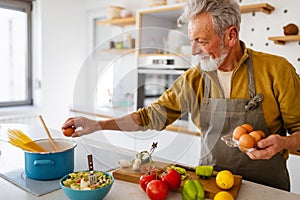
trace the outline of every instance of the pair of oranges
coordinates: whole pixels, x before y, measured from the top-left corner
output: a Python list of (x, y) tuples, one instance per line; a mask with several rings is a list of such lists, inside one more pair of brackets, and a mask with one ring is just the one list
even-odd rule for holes
[(233, 132), (233, 138), (238, 141), (240, 146), (248, 149), (251, 148), (255, 147), (258, 141), (266, 137), (265, 133), (263, 131), (259, 130), (254, 130), (253, 126), (252, 126), (249, 124), (244, 124), (236, 127)]

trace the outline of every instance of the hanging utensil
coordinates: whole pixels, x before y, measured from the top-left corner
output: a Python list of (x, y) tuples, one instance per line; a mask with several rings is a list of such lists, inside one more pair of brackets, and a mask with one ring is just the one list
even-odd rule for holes
[(10, 143), (15, 146), (27, 151), (36, 152), (45, 152), (47, 151), (43, 148), (29, 137), (23, 132), (21, 130), (13, 129), (8, 129), (8, 133), (7, 133), (9, 140)]
[(95, 174), (94, 175), (93, 163), (93, 159), (91, 154), (89, 155), (88, 156), (88, 165), (90, 174), (88, 178), (88, 179), (90, 183), (90, 185), (93, 185), (97, 183), (97, 178)]
[(48, 128), (47, 127), (41, 115), (39, 115), (39, 118), (47, 134), (51, 145), (54, 151), (57, 151), (58, 150), (52, 138)]

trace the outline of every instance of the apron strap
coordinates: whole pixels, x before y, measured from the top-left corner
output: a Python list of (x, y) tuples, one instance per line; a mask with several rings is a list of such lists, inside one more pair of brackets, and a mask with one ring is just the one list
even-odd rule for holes
[(211, 83), (210, 79), (208, 75), (204, 74), (205, 83), (204, 94), (204, 98), (209, 98), (210, 94), (210, 91)]
[(248, 85), (250, 98), (254, 98), (256, 94), (255, 88), (254, 77), (253, 72), (252, 57), (249, 51), (249, 50), (247, 51), (249, 56), (246, 61), (246, 63), (248, 74), (248, 80), (249, 78)]

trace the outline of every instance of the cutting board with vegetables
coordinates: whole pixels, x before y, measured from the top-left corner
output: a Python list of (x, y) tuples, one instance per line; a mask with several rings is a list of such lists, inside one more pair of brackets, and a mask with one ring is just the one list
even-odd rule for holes
[[(180, 168), (181, 167), (185, 168), (188, 174), (187, 178), (181, 182), (180, 188), (176, 191), (181, 192), (185, 180), (186, 180), (190, 177), (191, 179), (195, 179), (199, 180), (202, 184), (204, 188), (205, 192), (205, 197), (211, 199), (215, 196), (215, 194), (221, 191), (218, 187), (216, 183), (215, 177), (216, 173), (212, 177), (205, 179), (203, 179), (196, 175), (195, 170), (193, 167), (181, 166), (180, 164)], [(144, 163), (141, 167), (141, 171), (137, 172), (133, 170), (130, 168), (119, 168), (112, 172), (115, 179), (126, 181), (134, 183), (139, 183), (140, 176), (144, 174), (149, 166), (149, 163)], [(242, 183), (242, 176), (236, 175), (234, 175), (234, 183), (233, 187), (229, 190), (225, 190), (227, 191), (236, 199), (237, 196)], [(172, 166), (173, 164), (161, 162), (155, 162), (156, 169), (157, 168), (159, 168), (164, 169), (169, 166)], [(179, 165), (174, 164), (176, 165), (174, 166), (179, 166)]]
[[(139, 183), (140, 176), (146, 173), (150, 166), (150, 162), (141, 164), (140, 171), (134, 171), (131, 167), (125, 168), (119, 168), (113, 171), (113, 175), (115, 179), (121, 180), (134, 183)], [(156, 168), (159, 168), (164, 169), (169, 166), (171, 166), (172, 165), (168, 163), (155, 161), (154, 163), (155, 163)]]

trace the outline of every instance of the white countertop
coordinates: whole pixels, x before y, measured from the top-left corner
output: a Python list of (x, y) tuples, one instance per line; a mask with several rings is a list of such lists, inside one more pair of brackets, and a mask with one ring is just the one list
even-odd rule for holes
[[(243, 180), (241, 188), (238, 195), (237, 200), (251, 200), (255, 199), (264, 200), (296, 200), (300, 199), (300, 195), (268, 187)], [(37, 197), (31, 194), (9, 182), (1, 178), (0, 179), (0, 185), (1, 191), (6, 191), (4, 196), (0, 197), (0, 199), (11, 200), (19, 199), (26, 200), (50, 200), (54, 199), (59, 200), (69, 200), (65, 195), (61, 189), (39, 197)], [(147, 199), (146, 193), (140, 188), (138, 184), (137, 184), (116, 180), (109, 194), (104, 198), (107, 200), (113, 200), (120, 199), (124, 200), (141, 199)], [(170, 191), (168, 199), (181, 199), (181, 195), (179, 193), (171, 192)]]
[[(276, 189), (262, 185), (243, 180), (237, 199), (238, 200), (251, 200), (255, 199), (272, 200), (295, 200), (300, 199), (300, 195)], [(0, 196), (0, 199), (11, 200), (19, 199), (26, 200), (33, 200), (37, 199), (42, 200), (48, 200), (52, 199), (61, 200), (69, 200), (62, 190), (60, 189), (38, 197), (24, 190), (10, 182), (0, 177), (0, 185), (1, 191), (5, 191), (4, 196)], [(138, 184), (135, 184), (118, 180), (115, 180), (114, 184), (109, 193), (105, 199), (108, 200), (112, 200), (121, 199), (125, 200), (140, 199), (147, 199), (146, 193), (140, 188)], [(170, 192), (168, 199), (181, 199), (180, 193)], [(77, 159), (75, 168), (81, 168), (86, 166), (82, 163), (77, 163), (81, 161)], [(7, 163), (0, 159), (0, 165), (7, 165)], [(0, 137), (3, 141), (3, 124), (2, 129)], [(0, 148), (3, 151), (4, 146), (2, 141)], [(20, 161), (16, 161), (19, 165), (23, 162), (21, 158)], [(105, 151), (109, 148), (106, 144), (104, 145)], [(61, 133), (57, 132), (59, 133), (54, 133), (54, 138), (56, 134), (57, 135), (61, 135)], [(23, 126), (19, 126), (22, 128), (21, 130), (25, 131)], [(11, 129), (17, 126), (11, 125)], [(33, 139), (37, 137), (37, 135), (32, 136)], [(116, 149), (113, 146), (112, 149)], [(2, 170), (4, 168), (0, 168)], [(45, 138), (44, 136), (41, 137)]]

